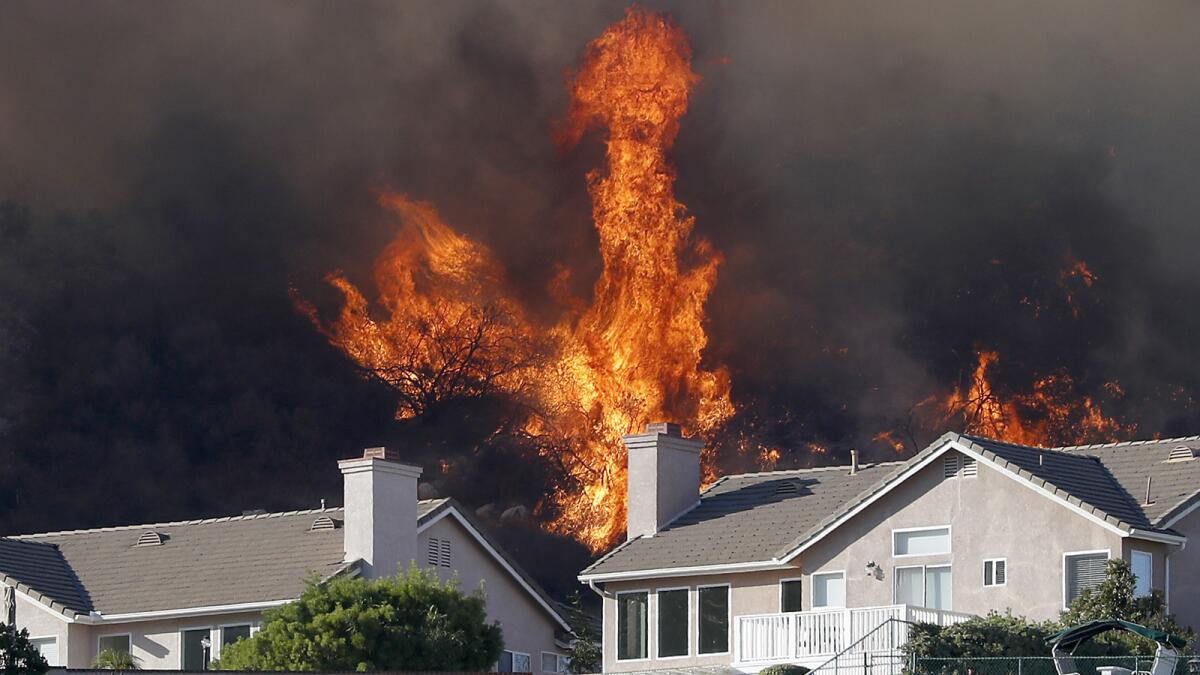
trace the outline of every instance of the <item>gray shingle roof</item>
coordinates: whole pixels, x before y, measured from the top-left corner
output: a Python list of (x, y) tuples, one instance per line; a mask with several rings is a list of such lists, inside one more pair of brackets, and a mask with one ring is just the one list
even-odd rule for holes
[[(1165, 463), (1171, 449), (1184, 445), (1200, 450), (1200, 437), (1048, 449), (1030, 447), (949, 432), (907, 461), (862, 467), (857, 475), (849, 475), (846, 467), (840, 467), (726, 476), (702, 493), (700, 503), (653, 537), (641, 537), (624, 543), (580, 573), (584, 576), (673, 568), (778, 561), (814, 537), (950, 441), (973, 449), (1001, 468), (1124, 530), (1137, 529), (1172, 533), (1165, 525), (1169, 518), (1200, 500), (1200, 459)], [(1152, 477), (1152, 504), (1143, 505), (1146, 477)]]
[[(314, 519), (325, 515), (339, 522), (344, 516), (342, 508), (309, 510), (27, 535), (0, 539), (0, 571), (74, 612), (85, 614), (93, 610), (106, 615), (294, 599), (298, 597), (311, 573), (324, 578), (345, 569), (342, 528), (309, 531)], [(441, 499), (418, 502), (418, 522), (448, 508), (451, 500)], [(141, 535), (153, 531), (165, 536), (165, 543), (158, 546), (134, 546)]]

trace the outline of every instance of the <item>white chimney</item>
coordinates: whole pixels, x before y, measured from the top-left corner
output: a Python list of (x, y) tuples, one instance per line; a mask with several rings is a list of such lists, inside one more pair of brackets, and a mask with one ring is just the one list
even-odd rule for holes
[(379, 447), (366, 449), (362, 457), (339, 461), (338, 465), (344, 477), (344, 499), (345, 511), (344, 538), (345, 560), (349, 562), (361, 559), (364, 563), (361, 575), (368, 578), (396, 575), (402, 566), (405, 570), (417, 557), (417, 491), (421, 468), (400, 463), (395, 450)]
[(699, 498), (700, 476), (700, 454), (704, 443), (700, 439), (684, 438), (678, 425), (670, 423), (649, 423), (644, 433), (623, 437), (628, 453), (628, 493), (627, 537), (652, 536), (681, 513), (695, 505)]

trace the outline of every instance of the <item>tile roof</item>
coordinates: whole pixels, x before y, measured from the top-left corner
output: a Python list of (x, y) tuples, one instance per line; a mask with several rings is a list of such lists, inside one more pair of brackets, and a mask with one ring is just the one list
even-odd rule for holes
[[(345, 569), (342, 528), (310, 530), (314, 520), (323, 515), (338, 521), (344, 518), (343, 508), (320, 509), (58, 532), (0, 538), (0, 573), (26, 585), (67, 609), (67, 614), (95, 611), (107, 615), (293, 599), (299, 596), (309, 575), (327, 577)], [(419, 501), (418, 522), (430, 517), (450, 506), (449, 499)], [(149, 532), (164, 536), (163, 545), (136, 546), (140, 536)]]
[[(907, 461), (864, 466), (852, 477), (847, 466), (726, 476), (702, 493), (700, 503), (655, 535), (625, 542), (581, 573), (582, 577), (626, 572), (745, 563), (767, 563), (781, 559), (819, 534), (951, 441), (972, 449), (997, 466), (1125, 531), (1136, 529), (1173, 534), (1166, 524), (1170, 518), (1200, 500), (1200, 460), (1166, 462), (1170, 450), (1183, 445), (1200, 451), (1200, 437), (1059, 448), (1037, 448), (948, 432)], [(1151, 477), (1151, 504), (1144, 504), (1146, 478)]]

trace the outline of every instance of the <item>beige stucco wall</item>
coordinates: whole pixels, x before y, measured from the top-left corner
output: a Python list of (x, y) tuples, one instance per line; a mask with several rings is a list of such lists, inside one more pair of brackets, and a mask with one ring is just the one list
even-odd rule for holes
[[(894, 570), (898, 566), (950, 564), (952, 568), (953, 610), (975, 614), (1009, 610), (1036, 619), (1055, 619), (1063, 608), (1063, 553), (1104, 550), (1127, 559), (1134, 548), (1154, 553), (1154, 588), (1164, 589), (1166, 551), (1176, 549), (1159, 543), (1123, 540), (1119, 535), (980, 461), (977, 476), (945, 479), (940, 458), (811, 547), (796, 561), (802, 570), (804, 610), (812, 609), (812, 573), (845, 571), (847, 606), (862, 607), (894, 604)], [(672, 666), (728, 664), (733, 656), (696, 657), (694, 598), (691, 634), (691, 657), (663, 662), (655, 659), (655, 589), (690, 586), (715, 583), (730, 583), (733, 616), (780, 612), (778, 580), (799, 575), (787, 572), (731, 574), (712, 577), (606, 583), (606, 593), (637, 589), (650, 590), (650, 660), (620, 663), (615, 660), (616, 606), (613, 597), (604, 598), (605, 670), (616, 672)], [(951, 554), (930, 556), (892, 557), (893, 529), (951, 526)], [(984, 587), (982, 581), (984, 559), (1006, 558), (1008, 583), (1003, 587)], [(1172, 558), (1172, 592), (1180, 591), (1181, 568), (1194, 569), (1200, 564), (1199, 544), (1186, 560), (1179, 554)], [(881, 579), (866, 575), (866, 563), (873, 560), (883, 569)], [(1190, 592), (1200, 592), (1200, 582)]]
[(20, 628), (26, 628), (31, 638), (55, 638), (58, 646), (60, 663), (51, 665), (66, 665), (64, 661), (67, 657), (68, 649), (68, 625), (64, 620), (35, 601), (17, 592), (16, 597), (16, 625)]
[(1200, 629), (1200, 510), (1196, 510), (1176, 523), (1172, 527), (1188, 538), (1188, 545), (1170, 555), (1169, 562), (1169, 586), (1167, 598), (1169, 611), (1174, 614), (1181, 623), (1194, 629)]
[(554, 638), (557, 624), (517, 581), (516, 582), (453, 516), (446, 516), (418, 534), (418, 561), (421, 567), (429, 567), (425, 555), (430, 537), (451, 540), (451, 568), (435, 567), (440, 577), (446, 579), (457, 577), (464, 592), (470, 592), (479, 587), (481, 581), (486, 579), (484, 586), (489, 620), (501, 622), (506, 650), (530, 654), (533, 672), (541, 672), (541, 652), (561, 654), (565, 651), (556, 646)]

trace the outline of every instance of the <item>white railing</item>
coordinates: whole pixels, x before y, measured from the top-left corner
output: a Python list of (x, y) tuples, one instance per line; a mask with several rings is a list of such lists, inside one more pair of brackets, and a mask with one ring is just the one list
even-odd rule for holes
[[(852, 652), (884, 652), (899, 649), (908, 638), (908, 625), (901, 622), (925, 622), (940, 625), (951, 625), (969, 619), (971, 615), (951, 611), (899, 605), (874, 607), (820, 610), (801, 612), (738, 616), (735, 621), (735, 662), (745, 663), (793, 661), (838, 654), (852, 645)], [(890, 618), (896, 620), (889, 629), (871, 633)]]

